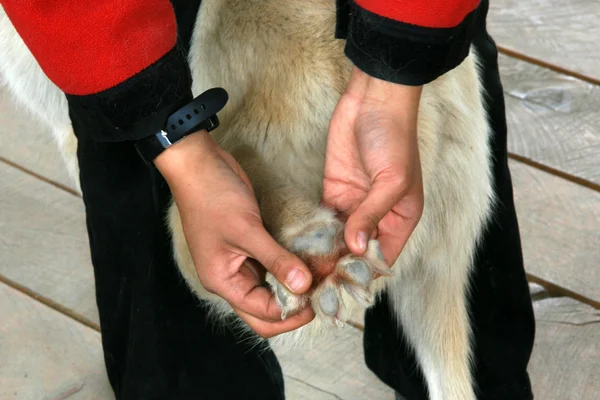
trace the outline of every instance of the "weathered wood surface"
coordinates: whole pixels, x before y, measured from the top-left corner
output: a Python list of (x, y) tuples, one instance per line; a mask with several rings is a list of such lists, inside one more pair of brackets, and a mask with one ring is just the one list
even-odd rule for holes
[(600, 87), (518, 60), (500, 54), (499, 58), (501, 75), (505, 94), (509, 135), (509, 151), (552, 168), (591, 182), (600, 185)]
[(525, 266), (528, 272), (540, 278), (596, 301), (600, 300), (600, 193), (530, 167), (513, 160), (510, 164), (513, 179), (516, 205), (522, 238)]
[(83, 316), (93, 322), (98, 322), (98, 317), (94, 294), (93, 272), (90, 259), (87, 233), (85, 228), (84, 209), (81, 199), (0, 162), (0, 223), (3, 227), (0, 231), (0, 274), (17, 283)]
[(77, 187), (70, 178), (58, 152), (58, 148), (51, 135), (47, 126), (27, 112), (23, 107), (16, 104), (13, 97), (9, 92), (7, 88), (0, 85), (0, 137), (2, 141), (0, 148), (0, 156), (33, 172), (77, 191)]
[(529, 371), (536, 399), (553, 400), (571, 400), (596, 399), (600, 398), (600, 322), (600, 311), (569, 298), (549, 298), (534, 302), (534, 307), (537, 323), (535, 344), (529, 367)]
[(110, 399), (114, 397), (108, 383), (104, 367), (99, 333), (80, 324), (11, 288), (0, 282), (0, 398), (4, 400), (51, 400), (68, 399), (79, 400)]
[(346, 400), (393, 400), (394, 392), (380, 381), (366, 366), (364, 362), (362, 347), (362, 332), (348, 325), (342, 329), (336, 331), (331, 337), (318, 342), (313, 347), (296, 351), (281, 352), (274, 348), (288, 382), (292, 380), (310, 385), (326, 393), (335, 394), (337, 399)]
[(491, 0), (488, 21), (489, 30), (492, 36), (499, 45), (534, 58), (595, 78), (600, 80), (600, 42), (596, 39), (600, 38), (600, 25), (598, 21), (600, 6), (598, 0)]
[(329, 393), (312, 386), (312, 385), (306, 383), (286, 376), (285, 379), (285, 394), (287, 400), (339, 400), (340, 398), (333, 393)]

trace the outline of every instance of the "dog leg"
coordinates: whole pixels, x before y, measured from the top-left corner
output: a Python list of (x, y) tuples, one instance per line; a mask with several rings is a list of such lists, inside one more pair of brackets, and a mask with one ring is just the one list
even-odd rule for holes
[(343, 309), (341, 289), (345, 291), (365, 308), (372, 303), (373, 297), (369, 288), (375, 275), (390, 275), (390, 270), (385, 264), (377, 241), (371, 240), (364, 256), (358, 257), (350, 254), (343, 240), (343, 224), (337, 219), (332, 211), (320, 206), (314, 201), (280, 177), (264, 163), (253, 149), (247, 146), (241, 146), (231, 152), (248, 175), (253, 185), (260, 207), (265, 226), (282, 245), (297, 255), (307, 264), (313, 275), (313, 286), (307, 295), (297, 296), (271, 277), (270, 282), (274, 288), (274, 292), (282, 309), (282, 319), (304, 307), (310, 301), (315, 312), (325, 320), (330, 320), (340, 325), (343, 318), (342, 313)]
[[(467, 274), (459, 272), (462, 268), (455, 265), (433, 265), (428, 261), (416, 266), (405, 276), (391, 285), (391, 301), (408, 339), (414, 350), (426, 380), (431, 400), (471, 400), (475, 399), (470, 369), (470, 331), (466, 301), (466, 282)], [(453, 259), (449, 255), (446, 259)]]

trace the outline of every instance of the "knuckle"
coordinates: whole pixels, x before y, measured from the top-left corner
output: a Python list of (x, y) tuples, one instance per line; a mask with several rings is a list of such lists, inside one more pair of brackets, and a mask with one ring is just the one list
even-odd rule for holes
[(217, 282), (209, 275), (207, 277), (206, 270), (202, 269), (196, 267), (196, 274), (199, 282), (202, 287), (208, 292), (213, 294), (217, 294), (218, 288)]
[(261, 327), (255, 327), (254, 330), (256, 334), (262, 338), (267, 339), (268, 339), (274, 336), (268, 329)]
[(396, 191), (402, 193), (406, 191), (411, 185), (412, 181), (406, 172), (399, 172), (401, 173), (391, 174), (389, 178), (388, 185)]
[(203, 288), (208, 292), (212, 294), (217, 294), (218, 290), (218, 288), (213, 283), (208, 281), (204, 281), (200, 280), (200, 282)]
[(380, 221), (380, 219), (377, 215), (373, 214), (367, 214), (365, 217), (368, 222), (373, 228), (377, 227)]
[(284, 272), (286, 263), (286, 258), (285, 256), (280, 254), (273, 257), (265, 267), (269, 271), (276, 277), (280, 275), (280, 274)]

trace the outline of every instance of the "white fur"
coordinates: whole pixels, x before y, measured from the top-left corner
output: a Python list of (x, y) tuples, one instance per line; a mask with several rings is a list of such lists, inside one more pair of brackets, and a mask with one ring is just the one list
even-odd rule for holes
[[(489, 136), (476, 63), (476, 55), (472, 53), (460, 66), (424, 87), (418, 122), (419, 145), (425, 192), (425, 206), (421, 220), (393, 268), (394, 278), (375, 280), (372, 290), (380, 291), (387, 287), (393, 307), (423, 370), (432, 400), (464, 400), (475, 399), (470, 367), (471, 347), (466, 301), (475, 248), (493, 205), (490, 171)], [(190, 58), (194, 94), (215, 86), (227, 88), (231, 100), (220, 115), (221, 127), (215, 131), (215, 137), (226, 150), (243, 143), (256, 149), (272, 169), (316, 203), (320, 197), (326, 135), (329, 119), (347, 80), (350, 67), (342, 52), (343, 43), (333, 39), (335, 9), (333, 0), (204, 0), (193, 37)], [(23, 105), (49, 124), (74, 177), (78, 175), (74, 154), (75, 145), (64, 96), (45, 76), (0, 8), (0, 77)], [(177, 262), (186, 281), (197, 296), (213, 303), (216, 316), (231, 315), (231, 308), (224, 300), (207, 292), (200, 284), (184, 238), (177, 209), (172, 206), (169, 219)], [(282, 335), (274, 340), (291, 347), (319, 338), (322, 332), (339, 328), (318, 317), (314, 322), (294, 332)], [(350, 298), (343, 297), (349, 313), (362, 307)], [(299, 227), (287, 226), (288, 233)]]
[(0, 5), (0, 82), (6, 85), (20, 105), (24, 107), (43, 122), (47, 123), (65, 161), (68, 172), (75, 184), (79, 186), (78, 167), (75, 156), (76, 146), (76, 139), (72, 131), (71, 122), (69, 118), (66, 99), (64, 95), (47, 77), (14, 28)]

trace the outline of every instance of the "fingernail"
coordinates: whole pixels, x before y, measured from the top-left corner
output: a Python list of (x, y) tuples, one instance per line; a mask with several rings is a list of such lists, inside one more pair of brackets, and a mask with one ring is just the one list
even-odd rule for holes
[(357, 238), (357, 244), (359, 248), (361, 251), (365, 251), (367, 247), (367, 244), (368, 236), (364, 231), (363, 233), (362, 231), (358, 233)]
[(293, 270), (289, 272), (286, 279), (288, 288), (292, 291), (295, 292), (301, 288), (305, 281), (305, 277), (303, 273), (303, 272), (298, 269), (293, 269)]

